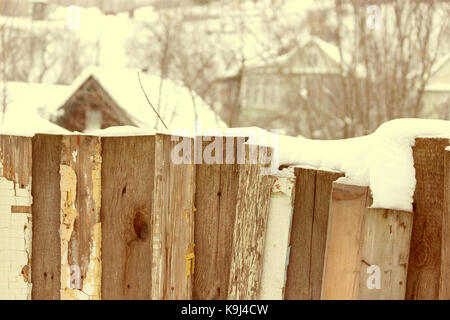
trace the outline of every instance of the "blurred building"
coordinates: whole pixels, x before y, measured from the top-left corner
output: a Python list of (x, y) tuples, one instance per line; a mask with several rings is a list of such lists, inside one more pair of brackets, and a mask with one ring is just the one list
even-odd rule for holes
[(446, 119), (450, 120), (450, 54), (438, 60), (433, 69), (424, 93), (422, 103), (423, 101), (423, 110), (424, 116), (432, 118)]
[[(75, 80), (66, 96), (62, 99), (49, 118), (55, 123), (68, 130), (83, 132), (107, 128), (114, 126), (132, 126), (149, 129), (157, 128), (162, 130), (164, 127), (149, 104), (141, 88), (138, 76), (138, 70), (122, 68), (109, 68), (89, 67)], [(185, 87), (170, 80), (141, 73), (142, 84), (150, 101), (170, 129), (178, 129), (192, 132), (195, 126), (195, 121), (201, 121), (202, 129), (225, 128), (225, 124), (215, 112), (198, 96)], [(162, 80), (164, 85), (160, 92), (160, 85)], [(191, 99), (193, 95), (195, 102)]]
[[(221, 116), (228, 121), (233, 118), (239, 118), (239, 123), (234, 125), (252, 126), (257, 125), (262, 127), (269, 126), (288, 127), (287, 123), (290, 119), (289, 114), (299, 112), (331, 108), (342, 96), (342, 83), (350, 74), (350, 68), (345, 68), (351, 64), (351, 56), (340, 52), (337, 47), (316, 37), (309, 37), (306, 41), (283, 54), (271, 57), (254, 59), (244, 64), (242, 70), (232, 75), (218, 80), (219, 86), (224, 103), (221, 112)], [(357, 66), (357, 77), (365, 77), (364, 68)]]

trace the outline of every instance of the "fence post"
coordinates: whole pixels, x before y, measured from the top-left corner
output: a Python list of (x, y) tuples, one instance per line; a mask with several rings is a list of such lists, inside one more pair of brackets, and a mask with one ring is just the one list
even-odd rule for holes
[(101, 198), (101, 142), (98, 136), (71, 135), (62, 137), (61, 160), (59, 169), (60, 177), (61, 204), (60, 211), (61, 271), (61, 300), (76, 299), (92, 299), (97, 300), (101, 299), (101, 279), (102, 275), (101, 254), (101, 246), (102, 232), (100, 220)]
[(152, 288), (152, 242), (151, 235), (152, 221), (153, 189), (155, 174), (155, 136), (131, 136), (127, 137), (102, 137), (102, 190), (101, 199), (102, 249), (102, 299), (150, 299)]
[(23, 300), (31, 298), (31, 261), (32, 247), (31, 212), (32, 197), (31, 193), (32, 187), (32, 159), (31, 138), (4, 135), (0, 135), (0, 230), (0, 284), (0, 299), (18, 299)]
[(441, 271), (440, 284), (439, 299), (446, 300), (450, 300), (450, 147), (447, 147), (445, 152), (444, 175), (444, 203), (442, 236), (441, 261)]
[(264, 252), (263, 269), (261, 285), (261, 292), (259, 298), (263, 300), (283, 299), (285, 290), (287, 267), (289, 260), (291, 225), (294, 207), (295, 187), (296, 178), (294, 174), (281, 173), (275, 175), (275, 180), (272, 187), (270, 201), (270, 208), (268, 218)]
[[(223, 148), (224, 154), (223, 158), (224, 164), (207, 164), (203, 162), (196, 165), (195, 224), (195, 243), (196, 267), (194, 280), (193, 299), (215, 299), (224, 300), (228, 298), (228, 289), (232, 252), (233, 236), (239, 180), (239, 173), (237, 161), (237, 148), (242, 148), (246, 138), (227, 137), (223, 142)], [(197, 152), (205, 150), (206, 146), (218, 139), (223, 139), (224, 137), (206, 137), (196, 136)], [(197, 154), (200, 160), (203, 154)], [(229, 158), (227, 163), (227, 154)]]
[(382, 209), (370, 209), (371, 201), (370, 191), (368, 187), (334, 183), (333, 186), (325, 264), (323, 278), (322, 299), (405, 299), (406, 275), (411, 234), (413, 213)]
[(342, 176), (343, 173), (301, 168), (295, 168), (296, 182), (296, 188), (294, 212), (290, 241), (290, 254), (287, 277), (286, 290), (286, 299), (311, 299), (315, 300), (320, 299), (324, 259), (328, 224), (329, 208), (331, 189), (333, 181)]
[(37, 134), (32, 139), (32, 195), (33, 193), (32, 218), (33, 229), (32, 236), (32, 251), (40, 253), (33, 256), (31, 272), (33, 285), (32, 292), (32, 300), (60, 300), (60, 294), (61, 274), (60, 270), (61, 258), (61, 243), (59, 234), (60, 226), (60, 209), (61, 205), (60, 178), (59, 172), (61, 160), (62, 135), (47, 135)]
[(405, 300), (407, 270), (413, 221), (413, 212), (408, 212), (383, 209), (367, 209), (364, 219), (363, 243), (361, 253), (361, 259), (360, 282), (358, 299), (363, 300)]
[(449, 139), (443, 138), (417, 138), (413, 150), (414, 165), (416, 172), (416, 186), (414, 196), (414, 222), (412, 234), (406, 294), (406, 298), (415, 300), (420, 299), (439, 299), (439, 289), (441, 261), (442, 236), (444, 201), (444, 161), (445, 149), (449, 143)]
[[(152, 261), (152, 299), (192, 299), (192, 281), (195, 270), (194, 235), (194, 208), (195, 186), (195, 167), (192, 157), (188, 164), (175, 164), (171, 158), (171, 153), (175, 145), (181, 142), (172, 141), (172, 136), (157, 134), (155, 140), (155, 165), (152, 219), (152, 231), (151, 235), (153, 248)], [(191, 149), (191, 156), (193, 155), (193, 139), (184, 137)]]
[(252, 155), (256, 154), (260, 158), (264, 148), (251, 145), (246, 145), (245, 160), (247, 161), (239, 167), (239, 181), (233, 237), (231, 265), (228, 292), (228, 299), (232, 300), (239, 299), (257, 299), (259, 295), (262, 270), (263, 254), (267, 220), (269, 208), (270, 192), (273, 181), (273, 176), (269, 175), (261, 175), (261, 164), (252, 164)]
[(334, 182), (332, 188), (331, 202), (324, 267), (321, 299), (358, 299), (360, 265), (361, 263), (361, 245), (364, 219), (364, 215), (367, 205), (368, 187), (343, 184)]

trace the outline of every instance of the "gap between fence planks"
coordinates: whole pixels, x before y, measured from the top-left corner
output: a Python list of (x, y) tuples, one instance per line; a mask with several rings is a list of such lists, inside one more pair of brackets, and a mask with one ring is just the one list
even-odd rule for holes
[(290, 253), (285, 294), (285, 298), (290, 300), (307, 299), (317, 300), (320, 298), (324, 257), (327, 233), (329, 209), (332, 182), (343, 175), (343, 173), (300, 168), (295, 168), (296, 181), (295, 194), (295, 202), (290, 241)]
[[(449, 144), (449, 139), (443, 138), (417, 138), (413, 149), (414, 165), (416, 173), (416, 186), (414, 196), (414, 222), (411, 241), (411, 248), (408, 271), (406, 298), (415, 300), (426, 299), (438, 299), (440, 290), (441, 258), (441, 250), (447, 252), (448, 242), (443, 242), (443, 226), (444, 194), (444, 169), (445, 149)], [(441, 288), (442, 292), (449, 289)]]

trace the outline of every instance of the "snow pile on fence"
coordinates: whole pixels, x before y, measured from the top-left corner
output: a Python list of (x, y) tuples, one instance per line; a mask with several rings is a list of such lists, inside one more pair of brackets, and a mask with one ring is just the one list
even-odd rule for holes
[[(387, 122), (381, 125), (373, 134), (361, 137), (341, 140), (314, 140), (278, 135), (270, 135), (269, 145), (278, 146), (279, 158), (279, 164), (309, 166), (319, 169), (343, 171), (346, 176), (339, 181), (360, 185), (370, 186), (373, 197), (373, 207), (399, 210), (412, 211), (412, 204), (416, 181), (412, 150), (416, 137), (432, 136), (450, 138), (450, 121), (438, 120), (410, 119), (400, 119)], [(251, 136), (249, 143), (264, 143), (264, 139), (268, 136), (267, 132), (255, 132), (255, 135)]]

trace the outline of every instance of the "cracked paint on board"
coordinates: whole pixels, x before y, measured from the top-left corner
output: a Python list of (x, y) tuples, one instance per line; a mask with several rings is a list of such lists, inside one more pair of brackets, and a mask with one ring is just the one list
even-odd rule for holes
[[(102, 270), (101, 261), (101, 237), (102, 235), (100, 219), (101, 193), (101, 145), (98, 143), (95, 147), (95, 154), (89, 157), (88, 164), (92, 169), (90, 174), (83, 173), (82, 179), (77, 179), (77, 175), (74, 168), (80, 154), (75, 151), (71, 153), (73, 161), (70, 165), (64, 164), (60, 165), (61, 212), (61, 299), (66, 300), (70, 300), (75, 299), (80, 300), (97, 299), (101, 299), (101, 274)], [(94, 215), (96, 223), (90, 227), (89, 250), (89, 256), (84, 256), (80, 253), (75, 257), (70, 254), (80, 249), (74, 232), (75, 226), (75, 222), (79, 217), (79, 211), (77, 199), (77, 183), (81, 183), (87, 192), (83, 201), (88, 201), (93, 211), (89, 213)], [(87, 267), (82, 277), (79, 265), (71, 266), (70, 263), (72, 257), (72, 262), (81, 265), (87, 260)], [(77, 274), (73, 274), (77, 269), (79, 278), (76, 278)], [(78, 289), (77, 284), (78, 280), (80, 284)], [(81, 259), (84, 261), (76, 261), (76, 259)]]
[[(32, 201), (31, 188), (31, 176), (27, 185), (22, 185), (10, 180), (4, 176), (3, 169), (3, 163), (0, 161), (0, 299), (16, 299), (23, 300), (31, 298), (31, 290), (32, 286), (30, 277), (31, 273), (31, 208)], [(17, 174), (14, 181), (19, 181)]]

